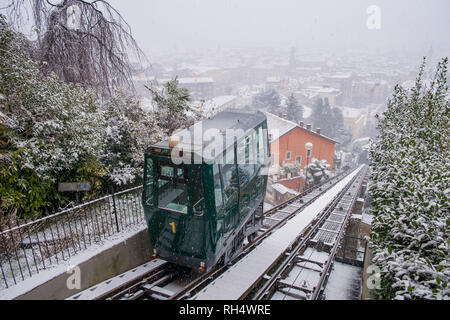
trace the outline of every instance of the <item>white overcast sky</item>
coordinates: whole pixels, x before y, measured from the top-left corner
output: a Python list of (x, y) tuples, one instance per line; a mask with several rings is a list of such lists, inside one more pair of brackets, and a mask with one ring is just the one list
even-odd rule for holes
[[(119, 11), (130, 25), (133, 33), (139, 44), (150, 56), (169, 51), (176, 52), (238, 46), (245, 47), (261, 46), (276, 47), (288, 50), (292, 45), (300, 49), (305, 48), (326, 48), (332, 50), (370, 48), (416, 51), (426, 54), (430, 47), (447, 55), (450, 51), (450, 0), (106, 0)], [(369, 30), (366, 25), (369, 16), (366, 11), (370, 5), (377, 5), (381, 11), (381, 30)], [(12, 0), (0, 0), (1, 6)]]
[[(141, 47), (148, 53), (155, 53), (168, 50), (185, 50), (237, 46), (282, 46), (287, 48), (291, 46), (302, 47), (356, 48), (362, 46), (367, 47), (418, 50), (428, 50), (432, 45), (434, 49), (449, 49), (450, 1), (446, 0), (338, 0), (177, 0), (110, 0), (109, 2), (119, 10), (132, 27), (132, 31)], [(369, 16), (366, 11), (370, 5), (377, 5), (381, 10), (381, 30), (369, 30), (366, 25)]]

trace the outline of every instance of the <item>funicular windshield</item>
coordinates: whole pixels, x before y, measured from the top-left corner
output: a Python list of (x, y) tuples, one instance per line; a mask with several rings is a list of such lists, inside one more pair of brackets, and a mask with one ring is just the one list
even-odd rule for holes
[(186, 165), (175, 165), (169, 162), (157, 161), (157, 171), (156, 169), (157, 176), (158, 202), (158, 208), (173, 211), (180, 213), (187, 214), (189, 205), (188, 200), (188, 172)]

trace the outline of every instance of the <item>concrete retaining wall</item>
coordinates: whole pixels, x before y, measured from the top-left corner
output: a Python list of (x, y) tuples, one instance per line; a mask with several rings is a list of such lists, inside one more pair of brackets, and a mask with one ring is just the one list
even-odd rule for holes
[(67, 298), (92, 286), (145, 263), (150, 260), (152, 250), (147, 229), (143, 229), (126, 240), (108, 248), (87, 260), (79, 264), (81, 279), (81, 290), (72, 290), (68, 289), (67, 280), (74, 275), (67, 273), (63, 273), (25, 293), (15, 298), (15, 300), (61, 300)]

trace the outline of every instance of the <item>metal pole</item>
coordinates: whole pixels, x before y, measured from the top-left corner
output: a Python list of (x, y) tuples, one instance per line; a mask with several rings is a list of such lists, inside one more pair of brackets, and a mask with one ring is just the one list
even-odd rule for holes
[(117, 231), (118, 233), (120, 232), (118, 219), (116, 205), (115, 201), (114, 190), (112, 186), (111, 187), (112, 192), (113, 208), (115, 219)]
[(307, 176), (308, 170), (309, 161), (308, 150), (307, 151), (307, 164), (305, 172), (305, 178), (306, 186), (306, 190), (308, 190), (308, 180)]

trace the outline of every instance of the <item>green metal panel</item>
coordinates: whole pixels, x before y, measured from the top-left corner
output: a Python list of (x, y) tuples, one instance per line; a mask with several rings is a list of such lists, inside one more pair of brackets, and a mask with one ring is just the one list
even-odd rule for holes
[[(225, 241), (259, 203), (260, 199), (264, 196), (268, 177), (259, 175), (262, 164), (256, 165), (254, 174), (242, 186), (239, 182), (241, 178), (245, 179), (237, 163), (237, 141), (234, 145), (235, 172), (232, 178), (236, 184), (236, 192), (223, 200), (223, 206), (217, 211), (214, 184), (213, 165), (204, 163), (200, 165), (188, 165), (188, 197), (189, 201), (187, 215), (158, 208), (157, 165), (157, 161), (170, 161), (170, 157), (153, 154), (145, 154), (144, 186), (143, 191), (143, 205), (151, 241), (154, 248), (161, 250), (189, 259), (196, 259), (213, 261), (217, 255), (224, 249)], [(193, 199), (199, 199), (199, 195), (204, 197), (204, 203), (200, 203), (204, 213), (200, 215), (198, 210), (194, 211)], [(195, 169), (201, 168), (201, 177), (202, 187), (200, 191), (194, 180)], [(147, 185), (150, 175), (147, 169), (149, 160), (155, 161), (151, 169), (153, 174), (153, 185)], [(149, 189), (152, 188), (152, 201), (148, 203)], [(265, 140), (267, 153), (265, 157), (269, 157), (267, 136)], [(264, 129), (268, 128), (265, 120), (262, 124)], [(223, 178), (221, 170), (221, 184), (223, 188)]]

